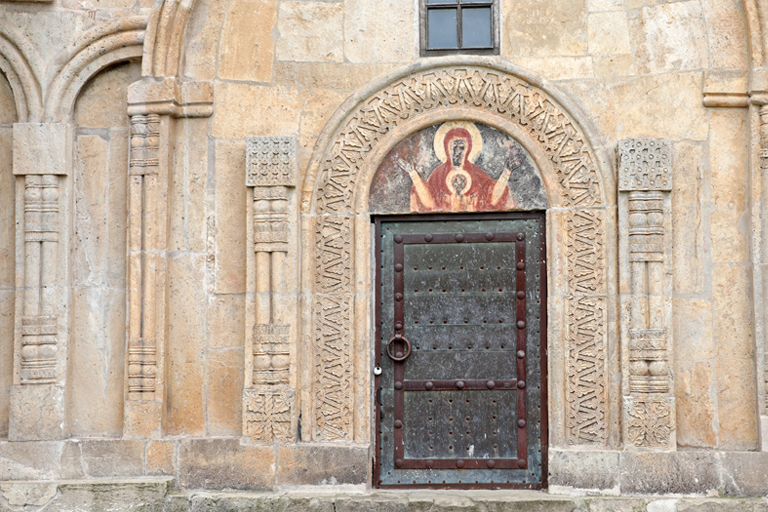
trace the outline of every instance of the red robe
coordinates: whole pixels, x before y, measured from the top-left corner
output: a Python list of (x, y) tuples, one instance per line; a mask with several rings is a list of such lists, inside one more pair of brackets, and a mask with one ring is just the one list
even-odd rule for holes
[[(445, 153), (447, 157), (446, 161), (434, 169), (426, 181), (427, 189), (431, 195), (435, 204), (434, 208), (430, 208), (423, 203), (418, 196), (414, 185), (411, 190), (411, 211), (423, 212), (446, 211), (448, 212), (467, 211), (508, 210), (517, 206), (508, 186), (504, 187), (501, 197), (493, 204), (492, 199), (492, 193), (497, 180), (492, 179), (488, 174), (479, 167), (469, 161), (469, 156), (472, 149), (472, 138), (468, 131), (462, 128), (454, 128), (447, 132), (444, 141)], [(451, 159), (450, 142), (457, 138), (465, 138), (467, 142), (462, 169), (468, 174), (471, 181), (468, 191), (461, 185), (466, 183), (466, 179), (461, 171), (453, 174), (452, 179), (448, 179), (453, 167)]]

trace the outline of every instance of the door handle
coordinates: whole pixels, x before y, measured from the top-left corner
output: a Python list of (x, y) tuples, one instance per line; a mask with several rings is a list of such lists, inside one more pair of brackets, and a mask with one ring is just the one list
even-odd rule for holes
[[(386, 350), (387, 354), (392, 360), (397, 362), (401, 362), (405, 360), (410, 356), (411, 352), (411, 345), (409, 341), (403, 336), (401, 334), (397, 334), (387, 343)], [(394, 355), (391, 351), (390, 348), (396, 340), (402, 342), (406, 345), (406, 353), (396, 352)]]

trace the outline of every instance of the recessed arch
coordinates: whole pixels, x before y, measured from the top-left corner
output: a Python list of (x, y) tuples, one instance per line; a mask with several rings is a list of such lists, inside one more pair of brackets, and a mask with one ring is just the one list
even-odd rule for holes
[(454, 119), (484, 122), (516, 137), (535, 157), (543, 175), (549, 201), (548, 232), (559, 240), (550, 250), (551, 293), (550, 402), (560, 404), (551, 424), (553, 446), (575, 444), (606, 446), (618, 427), (617, 392), (611, 394), (608, 381), (609, 345), (616, 346), (616, 330), (608, 327), (615, 319), (616, 267), (613, 255), (615, 200), (613, 173), (601, 137), (591, 130), (583, 115), (554, 88), (524, 70), (489, 59), (446, 58), (399, 70), (354, 95), (336, 112), (320, 138), (307, 171), (302, 192), (303, 239), (310, 242), (302, 259), (305, 308), (312, 309), (303, 326), (305, 337), (312, 345), (311, 355), (302, 362), (311, 368), (307, 394), (302, 401), (303, 417), (309, 419), (313, 440), (369, 442), (370, 330), (371, 325), (370, 218), (367, 208), (369, 187), (380, 161), (399, 140), (427, 125)]

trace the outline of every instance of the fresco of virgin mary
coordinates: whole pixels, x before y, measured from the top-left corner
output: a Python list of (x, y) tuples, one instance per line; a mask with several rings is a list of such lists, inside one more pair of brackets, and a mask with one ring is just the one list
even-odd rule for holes
[(393, 147), (381, 163), (371, 184), (371, 212), (407, 213), (504, 211), (519, 209), (546, 209), (546, 199), (539, 171), (529, 154), (514, 138), (491, 127), (466, 121), (451, 121), (427, 127), (412, 134)]

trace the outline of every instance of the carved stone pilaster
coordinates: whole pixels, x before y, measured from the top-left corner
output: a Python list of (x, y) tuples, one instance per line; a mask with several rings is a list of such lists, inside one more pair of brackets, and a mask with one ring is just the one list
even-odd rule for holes
[(128, 340), (124, 411), (124, 434), (131, 437), (147, 438), (159, 433), (162, 422), (164, 389), (165, 337), (168, 254), (168, 213), (169, 163), (171, 159), (171, 136), (176, 118), (209, 117), (212, 113), (213, 91), (210, 83), (204, 82), (180, 81), (174, 78), (148, 77), (131, 85), (128, 91), (128, 114), (130, 118), (130, 160), (128, 194)]
[(675, 449), (675, 409), (671, 368), (672, 359), (671, 288), (669, 268), (671, 257), (670, 231), (672, 172), (672, 157), (669, 143), (656, 139), (625, 139), (619, 143), (619, 180), (620, 262), (622, 303), (622, 334), (624, 349), (623, 371), (624, 379), (624, 438), (627, 446), (645, 449)]
[(10, 440), (33, 440), (62, 438), (66, 432), (65, 398), (68, 325), (66, 312), (68, 308), (69, 221), (66, 215), (70, 199), (68, 175), (72, 160), (72, 134), (69, 125), (57, 123), (29, 124), (14, 124), (14, 174), (18, 176), (17, 191), (18, 245), (23, 248), (16, 263), (18, 275), (23, 276), (17, 292), (14, 388), (11, 392)]
[(253, 295), (252, 328), (246, 336), (246, 386), (243, 397), (243, 429), (245, 437), (253, 443), (294, 442), (296, 436), (295, 389), (291, 387), (291, 347), (292, 319), (287, 317), (285, 305), (287, 295), (286, 276), (293, 274), (295, 256), (289, 259), (290, 243), (290, 217), (294, 214), (293, 193), (298, 176), (297, 141), (296, 137), (252, 137), (247, 139), (246, 168), (246, 186), (252, 187), (252, 201), (251, 234), (253, 253), (249, 255), (248, 282), (252, 287), (248, 292)]

